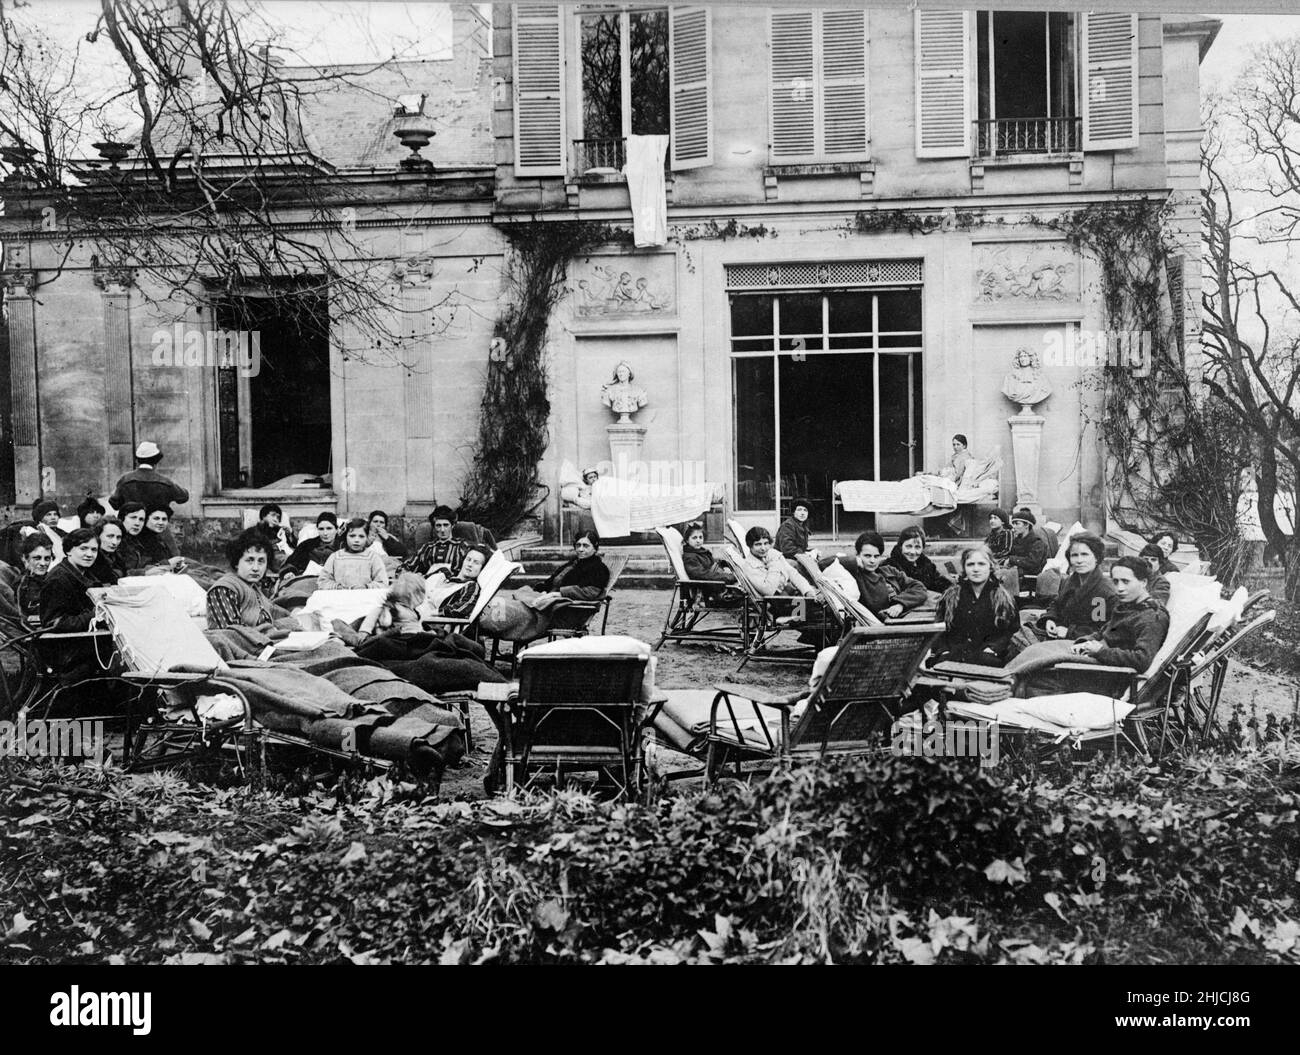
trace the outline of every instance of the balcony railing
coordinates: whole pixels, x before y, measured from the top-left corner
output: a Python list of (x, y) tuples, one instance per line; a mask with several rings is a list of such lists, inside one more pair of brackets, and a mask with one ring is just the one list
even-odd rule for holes
[(976, 156), (985, 158), (1001, 156), (1042, 154), (1047, 155), (1076, 153), (1081, 150), (1082, 136), (1082, 119), (1078, 117), (1045, 117), (1039, 118), (997, 119), (976, 121)]
[[(573, 140), (574, 164), (573, 172), (577, 176), (621, 173), (626, 162), (626, 139), (622, 137), (617, 138), (594, 138)], [(665, 152), (664, 167), (666, 173), (670, 171), (670, 152)]]
[(578, 139), (573, 141), (575, 174), (582, 175), (594, 172), (621, 172), (626, 162), (626, 142), (623, 137), (611, 138)]

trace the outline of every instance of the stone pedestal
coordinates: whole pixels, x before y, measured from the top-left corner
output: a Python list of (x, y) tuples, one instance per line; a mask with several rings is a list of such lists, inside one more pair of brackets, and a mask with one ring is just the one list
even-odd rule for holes
[(613, 423), (606, 426), (614, 477), (624, 480), (634, 480), (644, 475), (644, 469), (641, 462), (641, 454), (647, 427), (630, 423)]
[(1037, 516), (1041, 516), (1042, 508), (1039, 499), (1039, 470), (1042, 435), (1045, 418), (1032, 412), (1031, 407), (1025, 407), (1020, 414), (1007, 419), (1011, 429), (1016, 489), (1015, 508), (1027, 507)]

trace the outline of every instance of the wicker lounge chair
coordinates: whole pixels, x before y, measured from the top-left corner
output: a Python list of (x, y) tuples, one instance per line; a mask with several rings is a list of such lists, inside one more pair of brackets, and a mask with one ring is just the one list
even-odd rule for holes
[(745, 608), (736, 605), (721, 607), (711, 602), (711, 595), (727, 586), (717, 581), (691, 580), (684, 566), (682, 535), (673, 527), (660, 527), (659, 532), (675, 578), (675, 582), (661, 636), (654, 647), (657, 651), (665, 642), (684, 643), (703, 643), (730, 649), (743, 650), (748, 643), (744, 621)]
[(573, 771), (595, 771), (612, 784), (619, 794), (638, 795), (642, 782), (642, 684), (651, 651), (649, 644), (622, 635), (601, 635), (529, 645), (520, 653), (518, 690), (501, 704), (499, 723), (506, 790), (525, 786), (546, 773), (559, 779)]
[[(706, 756), (705, 775), (710, 782), (728, 768), (738, 777), (748, 770), (766, 768), (781, 760), (873, 751), (887, 746), (886, 736), (893, 722), (906, 710), (922, 658), (943, 629), (942, 624), (855, 627), (836, 647), (825, 675), (815, 689), (783, 694), (731, 683), (717, 685), (714, 692), (670, 692), (651, 717), (657, 730), (677, 748)], [(795, 706), (806, 697), (803, 708)]]

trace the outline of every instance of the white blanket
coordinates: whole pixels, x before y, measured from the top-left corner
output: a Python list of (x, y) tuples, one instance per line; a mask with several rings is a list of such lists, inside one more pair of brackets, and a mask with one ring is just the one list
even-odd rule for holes
[(918, 476), (900, 481), (867, 481), (863, 480), (841, 481), (836, 485), (844, 511), (866, 511), (882, 513), (908, 513), (925, 507), (930, 502), (930, 492), (925, 482)]
[(624, 537), (635, 531), (648, 531), (663, 525), (692, 520), (706, 512), (711, 506), (716, 483), (678, 486), (634, 483), (618, 479), (602, 477), (596, 481), (592, 491), (592, 514), (598, 533), (603, 537)]
[(628, 184), (633, 222), (634, 243), (637, 248), (665, 245), (667, 240), (666, 207), (666, 186), (664, 174), (664, 160), (669, 141), (667, 135), (629, 135), (627, 139), (627, 159), (624, 169)]

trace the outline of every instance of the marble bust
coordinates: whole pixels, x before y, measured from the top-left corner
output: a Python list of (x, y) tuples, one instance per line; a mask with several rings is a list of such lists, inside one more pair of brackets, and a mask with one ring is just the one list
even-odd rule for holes
[(1002, 392), (1006, 398), (1021, 405), (1021, 414), (1032, 415), (1034, 406), (1049, 397), (1052, 390), (1047, 380), (1043, 377), (1041, 363), (1037, 355), (1027, 348), (1021, 347), (1016, 353), (1012, 370), (1003, 377)]
[(645, 389), (633, 383), (634, 375), (629, 365), (625, 362), (619, 362), (615, 368), (610, 381), (601, 388), (601, 402), (619, 416), (618, 424), (631, 424), (631, 415), (646, 405), (648, 401)]

